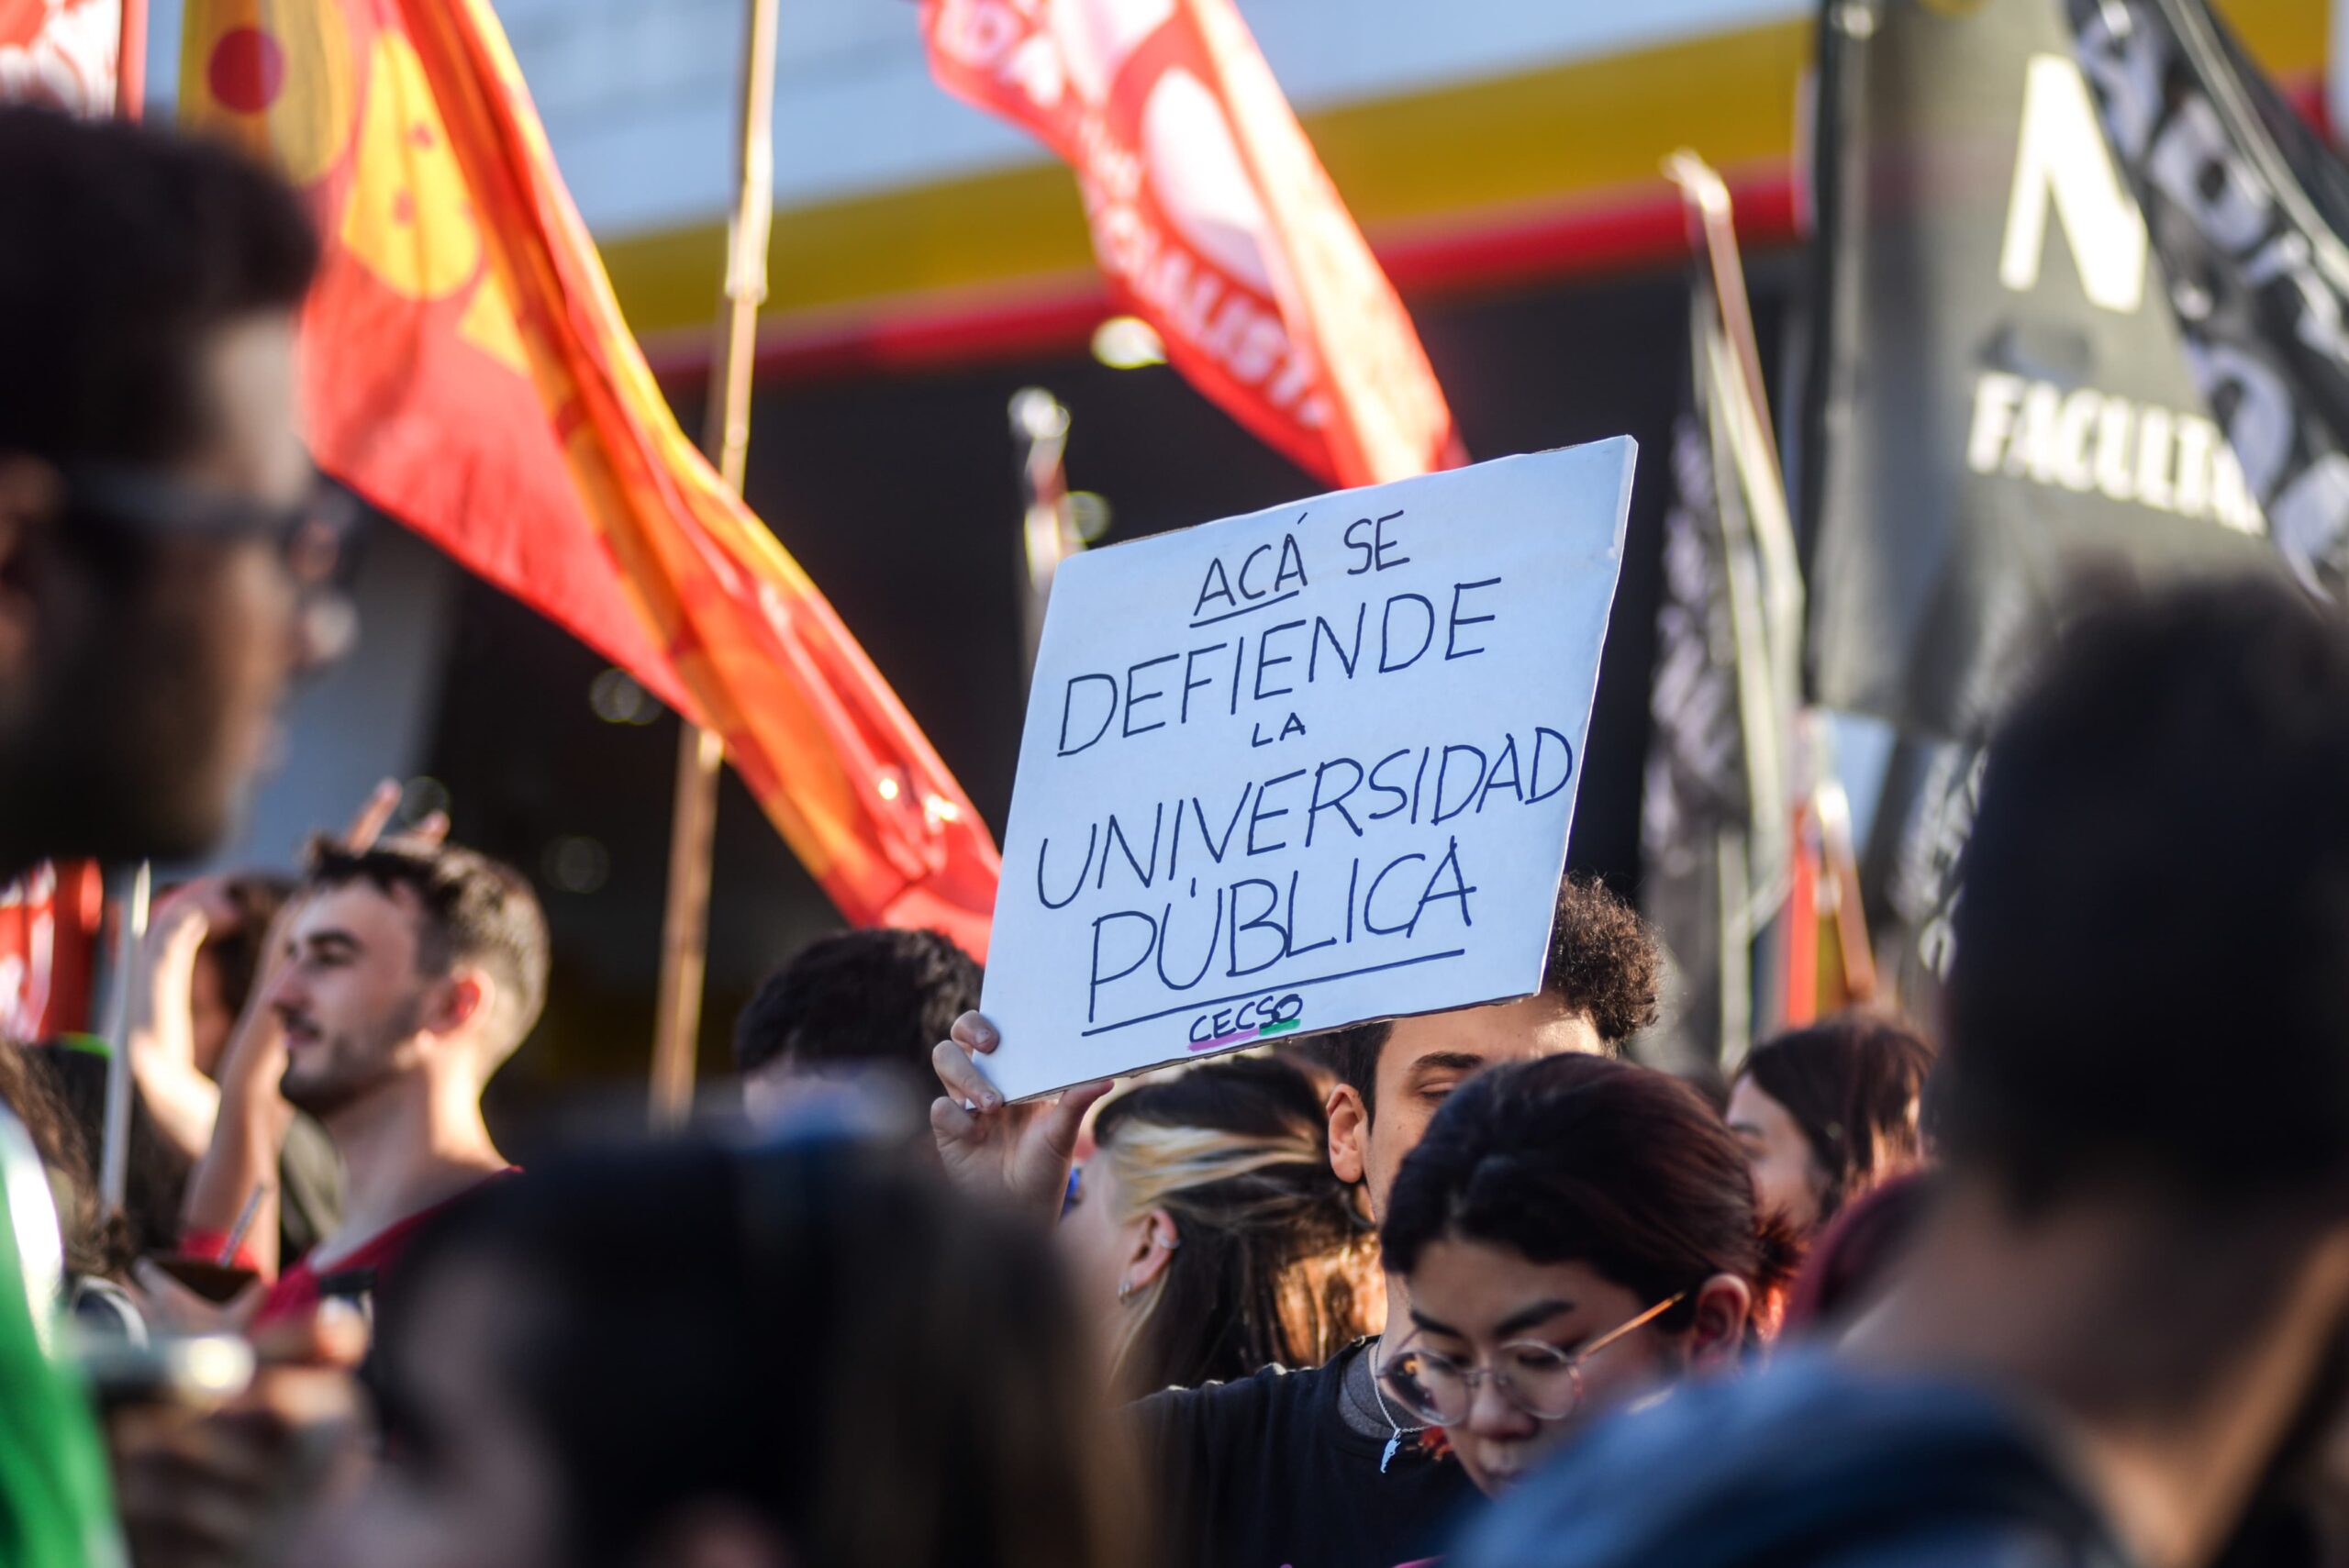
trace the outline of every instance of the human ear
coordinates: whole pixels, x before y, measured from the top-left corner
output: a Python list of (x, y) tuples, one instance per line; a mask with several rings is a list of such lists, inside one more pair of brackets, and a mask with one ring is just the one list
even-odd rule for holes
[(1328, 1125), (1329, 1159), (1332, 1170), (1341, 1182), (1359, 1185), (1365, 1178), (1365, 1148), (1370, 1118), (1358, 1090), (1342, 1083), (1331, 1088), (1325, 1107)]
[(1181, 1242), (1174, 1218), (1163, 1208), (1153, 1208), (1143, 1215), (1133, 1228), (1132, 1243), (1122, 1278), (1123, 1295), (1132, 1295), (1145, 1290), (1164, 1273)]
[(475, 972), (461, 971), (445, 983), (428, 1022), (435, 1033), (451, 1034), (486, 1014), (492, 999), (492, 986), (486, 977)]
[(1753, 1310), (1753, 1294), (1746, 1281), (1724, 1273), (1711, 1277), (1698, 1288), (1688, 1342), (1688, 1362), (1691, 1371), (1709, 1372), (1733, 1367), (1743, 1351), (1746, 1329)]

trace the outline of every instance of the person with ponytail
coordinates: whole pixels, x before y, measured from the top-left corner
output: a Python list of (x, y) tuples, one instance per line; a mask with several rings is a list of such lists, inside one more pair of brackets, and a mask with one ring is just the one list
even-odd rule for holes
[(1798, 1247), (1781, 1217), (1758, 1209), (1743, 1149), (1696, 1091), (1673, 1077), (1619, 1061), (1571, 1054), (1497, 1068), (1469, 1080), (1446, 1101), (1397, 1176), (1382, 1236), (1387, 1266), (1408, 1276), (1410, 1321), (1390, 1326), (1380, 1386), (1400, 1414), (1445, 1445), (1482, 1491), (1493, 1496), (1593, 1416), (1639, 1401), (1689, 1375), (1735, 1372), (1775, 1331)]
[(1283, 1060), (1241, 1059), (1212, 1063), (1135, 1089), (1104, 1106), (1095, 1123), (1096, 1153), (1074, 1177), (1060, 1233), (1080, 1297), (1107, 1316), (1110, 1386), (1121, 1401), (1158, 1391), (1242, 1378), (1266, 1366), (1313, 1367), (1374, 1329), (1382, 1300), (1374, 1233), (1351, 1188), (1330, 1169), (1321, 1101), (1306, 1074)]

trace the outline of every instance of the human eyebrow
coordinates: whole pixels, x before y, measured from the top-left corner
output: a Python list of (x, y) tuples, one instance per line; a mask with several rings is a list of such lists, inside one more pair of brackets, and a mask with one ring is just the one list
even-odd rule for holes
[(1478, 1053), (1461, 1051), (1439, 1051), (1419, 1058), (1411, 1065), (1411, 1073), (1416, 1076), (1445, 1072), (1474, 1073), (1486, 1066), (1486, 1059)]
[(1515, 1313), (1496, 1327), (1496, 1337), (1505, 1339), (1527, 1332), (1575, 1309), (1575, 1304), (1561, 1299), (1552, 1299), (1534, 1304)]
[(1411, 1321), (1418, 1329), (1430, 1332), (1464, 1340), (1468, 1336), (1459, 1329), (1426, 1315), (1415, 1307), (1410, 1311)]

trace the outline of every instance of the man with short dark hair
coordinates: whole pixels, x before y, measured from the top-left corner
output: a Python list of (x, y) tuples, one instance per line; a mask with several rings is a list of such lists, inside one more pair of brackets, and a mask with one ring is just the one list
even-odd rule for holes
[[(1384, 1399), (1376, 1382), (1386, 1340), (1351, 1346), (1322, 1367), (1152, 1396), (1134, 1407), (1154, 1473), (1163, 1478), (1165, 1506), (1183, 1519), (1184, 1568), (1275, 1568), (1309, 1560), (1324, 1568), (1382, 1568), (1428, 1554), (1474, 1489), (1456, 1465), (1433, 1457), (1414, 1440), (1419, 1429)], [(1515, 1002), (1365, 1025), (1290, 1049), (1319, 1049), (1339, 1079), (1328, 1096), (1330, 1160), (1340, 1177), (1362, 1184), (1373, 1219), (1381, 1219), (1396, 1173), (1448, 1094), (1485, 1067), (1575, 1051), (1611, 1052), (1656, 1017), (1661, 955), (1652, 932), (1630, 907), (1596, 882), (1569, 878), (1561, 887), (1542, 992)], [(946, 1095), (931, 1106), (941, 1158), (961, 1180), (1006, 1189), (1029, 1207), (1045, 1209), (1063, 1187), (1083, 1113), (1108, 1086), (1071, 1089), (1052, 1106), (1006, 1106), (972, 1062), (996, 1044), (992, 1025), (968, 1014), (932, 1056)], [(1388, 1321), (1400, 1337), (1408, 1313), (1403, 1281), (1387, 1275)]]
[[(320, 1299), (322, 1281), (340, 1275), (365, 1290), (431, 1212), (509, 1168), (481, 1119), (480, 1096), (489, 1079), (523, 1042), (543, 1007), (549, 964), (546, 921), (526, 880), (516, 871), (466, 849), (402, 843), (357, 851), (319, 848), (265, 992), (277, 1029), (250, 1029), (232, 1049), (214, 1142), (191, 1185), (189, 1251), (209, 1251), (274, 1165), (291, 1106), (317, 1116), (340, 1150), (348, 1171), (342, 1226), (275, 1283), (260, 1307), (261, 1322), (302, 1312)], [(248, 1243), (254, 1266), (268, 1269), (273, 1227), (250, 1226)], [(273, 1083), (265, 1066), (282, 1060), (282, 1072)]]
[(227, 832), (273, 742), (275, 709), (288, 676), (327, 651), (316, 591), (337, 542), (312, 506), (317, 484), (295, 423), (295, 317), (317, 264), (318, 244), (296, 197), (281, 182), (227, 150), (122, 124), (83, 125), (44, 110), (0, 107), (0, 881), (45, 858), (185, 858), (209, 851)]
[(811, 942), (765, 982), (737, 1021), (733, 1045), (747, 1111), (754, 1123), (770, 1124), (808, 1086), (852, 1082), (893, 1102), (930, 1099), (931, 1048), (947, 1035), (956, 1017), (979, 1006), (982, 967), (937, 931), (871, 929), (840, 933)]
[(1660, 1408), (1600, 1429), (1505, 1504), (1455, 1559), (1474, 1568), (1622, 1568), (1646, 1562), (1887, 1568), (1955, 1562), (2202, 1568), (2224, 1549), (2250, 1506), (2340, 1415), (2349, 1312), (2349, 622), (2277, 579), (2107, 595), (2083, 613), (1992, 740), (1959, 904), (1940, 1099), (1941, 1188), (1876, 1302), (1827, 1358), (1795, 1358), (1739, 1386), (1683, 1390)]

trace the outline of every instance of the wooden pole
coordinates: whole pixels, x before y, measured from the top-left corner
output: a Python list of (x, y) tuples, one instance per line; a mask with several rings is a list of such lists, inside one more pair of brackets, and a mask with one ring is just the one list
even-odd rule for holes
[[(748, 0), (739, 128), (739, 194), (731, 220), (719, 335), (714, 355), (704, 448), (725, 484), (740, 495), (746, 469), (758, 310), (765, 296), (774, 189), (772, 142), (779, 0)], [(682, 731), (678, 755), (651, 1081), (651, 1114), (656, 1127), (673, 1127), (684, 1119), (692, 1100), (705, 973), (711, 858), (724, 742), (717, 734), (688, 723)]]

